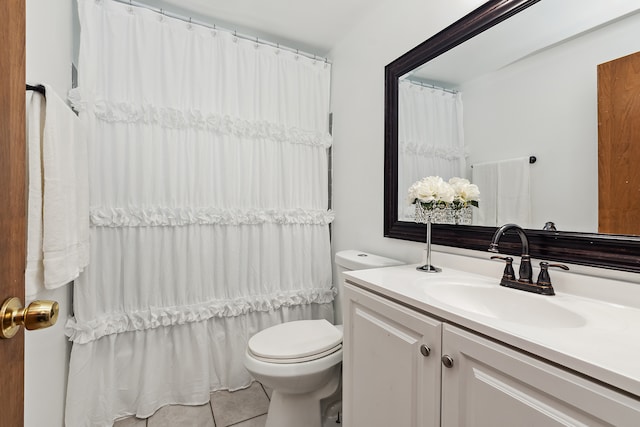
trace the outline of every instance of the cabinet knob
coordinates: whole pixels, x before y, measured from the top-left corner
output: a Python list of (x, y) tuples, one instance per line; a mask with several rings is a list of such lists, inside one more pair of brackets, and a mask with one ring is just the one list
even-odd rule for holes
[(447, 355), (443, 355), (441, 359), (442, 362), (444, 366), (448, 368), (452, 368), (454, 363), (454, 362), (451, 356)]
[(420, 351), (422, 355), (426, 357), (430, 355), (430, 351), (431, 351), (429, 347), (423, 344), (423, 345), (420, 346)]

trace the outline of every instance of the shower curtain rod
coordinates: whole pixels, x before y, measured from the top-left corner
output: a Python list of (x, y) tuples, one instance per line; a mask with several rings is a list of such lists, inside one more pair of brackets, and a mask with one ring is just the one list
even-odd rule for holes
[(127, 0), (113, 0), (113, 1), (135, 7), (146, 9), (165, 16), (183, 21), (193, 25), (196, 25), (211, 29), (218, 31), (222, 31), (233, 34), (235, 37), (264, 45), (291, 52), (312, 59), (330, 64), (332, 63), (328, 58), (289, 47), (273, 42), (268, 41), (261, 38), (240, 33), (235, 30), (231, 30), (217, 25), (195, 20), (189, 17), (165, 10), (161, 8), (157, 8), (137, 1)]
[(435, 89), (443, 91), (454, 94), (457, 94), (459, 91), (452, 89), (441, 87), (428, 83), (417, 80), (413, 80), (409, 78), (406, 78), (405, 81), (409, 82), (409, 83), (417, 85), (428, 88)]

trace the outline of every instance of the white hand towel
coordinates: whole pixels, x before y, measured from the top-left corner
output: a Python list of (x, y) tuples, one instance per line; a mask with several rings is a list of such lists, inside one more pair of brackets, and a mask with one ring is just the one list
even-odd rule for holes
[[(42, 111), (42, 95), (33, 93), (29, 105), (28, 127), (29, 153), (29, 194), (28, 235), (27, 296), (41, 290), (42, 285), (49, 289), (57, 288), (75, 279), (89, 262), (89, 204), (87, 154), (86, 142), (79, 119), (49, 85), (45, 85), (46, 93), (45, 107)], [(41, 254), (42, 265), (38, 265), (37, 254)], [(38, 191), (41, 198), (41, 211), (38, 207)], [(41, 126), (43, 114), (45, 124)], [(40, 177), (36, 169), (41, 169)], [(41, 250), (37, 247), (41, 241)]]
[(42, 260), (42, 187), (41, 158), (41, 138), (44, 127), (44, 116), (45, 104), (44, 97), (35, 92), (26, 91), (26, 114), (27, 120), (26, 135), (28, 152), (27, 153), (28, 206), (27, 211), (27, 255), (25, 275), (25, 293), (27, 297), (33, 296), (42, 290), (44, 282), (44, 272)]
[(482, 163), (474, 164), (472, 170), (472, 182), (477, 185), (480, 191), (480, 199), (478, 209), (473, 211), (473, 224), (485, 226), (497, 226), (497, 208), (498, 186), (498, 172), (497, 163), (493, 162)]
[(525, 157), (498, 162), (498, 175), (497, 220), (498, 224), (515, 223), (523, 227), (531, 227), (530, 170), (529, 158)]

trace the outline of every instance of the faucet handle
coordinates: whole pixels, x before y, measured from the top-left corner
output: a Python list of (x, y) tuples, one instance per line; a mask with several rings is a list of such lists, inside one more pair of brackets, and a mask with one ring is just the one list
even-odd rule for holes
[(506, 265), (503, 274), (503, 279), (515, 280), (515, 274), (512, 263), (513, 263), (513, 257), (492, 256), (491, 255), (491, 259), (499, 259), (505, 261)]
[(551, 267), (556, 268), (560, 268), (564, 270), (569, 270), (568, 266), (561, 264), (550, 264), (544, 261), (540, 263), (540, 272), (537, 281), (537, 286), (552, 286), (551, 281), (548, 270)]

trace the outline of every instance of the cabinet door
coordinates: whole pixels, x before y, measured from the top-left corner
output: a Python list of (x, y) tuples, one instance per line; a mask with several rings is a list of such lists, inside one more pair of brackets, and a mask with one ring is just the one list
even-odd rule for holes
[[(442, 323), (426, 316), (347, 284), (344, 289), (345, 302), (344, 309), (343, 398), (344, 424), (351, 427), (392, 426), (412, 427), (435, 426), (440, 425), (440, 381), (441, 377), (440, 350)], [(427, 352), (421, 348), (424, 344), (430, 351), (427, 356), (422, 354)]]
[(640, 426), (640, 401), (634, 399), (552, 365), (509, 348), (449, 325), (443, 325), (443, 357), (451, 356), (454, 366), (442, 369), (442, 426), (541, 426)]

